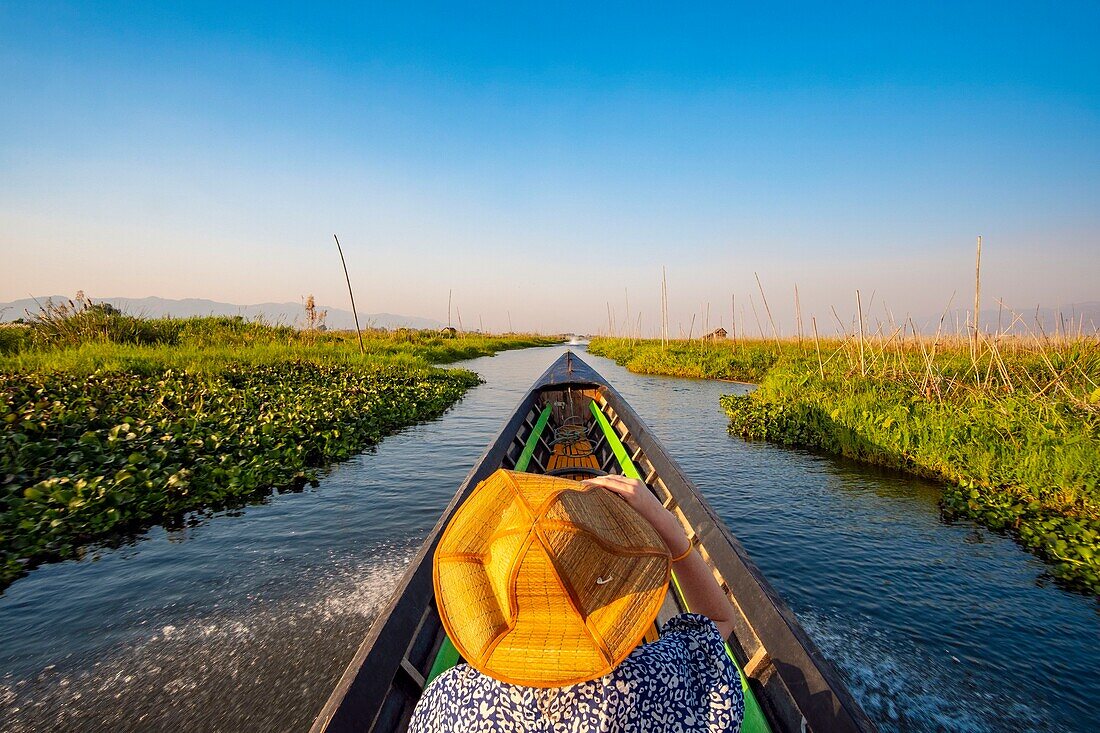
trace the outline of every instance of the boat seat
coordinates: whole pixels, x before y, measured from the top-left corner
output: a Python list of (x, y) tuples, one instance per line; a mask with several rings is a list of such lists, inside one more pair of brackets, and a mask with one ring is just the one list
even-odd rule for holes
[(559, 477), (575, 475), (582, 475), (592, 477), (608, 475), (606, 471), (582, 466), (576, 466), (547, 470), (546, 475)]

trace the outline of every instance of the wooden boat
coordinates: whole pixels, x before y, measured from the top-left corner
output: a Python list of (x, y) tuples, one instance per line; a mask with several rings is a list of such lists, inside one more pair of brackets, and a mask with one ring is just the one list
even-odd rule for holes
[[(747, 704), (743, 732), (870, 731), (875, 729), (832, 666), (817, 649), (793, 615), (705, 499), (631, 407), (599, 374), (569, 351), (537, 380), (506, 424), (466, 478), (408, 568), (384, 611), (373, 625), (312, 727), (313, 732), (370, 731), (380, 733), (405, 730), (416, 702), (428, 682), (460, 659), (441, 626), (433, 596), (432, 558), (440, 534), (456, 508), (476, 485), (500, 467), (580, 479), (608, 472), (642, 478), (681, 522), (739, 613), (726, 649), (741, 671)], [(674, 578), (657, 623), (687, 610)]]

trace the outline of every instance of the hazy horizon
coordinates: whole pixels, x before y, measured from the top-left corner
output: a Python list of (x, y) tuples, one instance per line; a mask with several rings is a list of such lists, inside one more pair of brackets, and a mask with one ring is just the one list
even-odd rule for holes
[(923, 318), (973, 304), (974, 238), (983, 234), (983, 311), (1001, 299), (1021, 311), (1100, 299), (1100, 46), (1094, 43), (1100, 8), (1087, 3), (853, 10), (822, 3), (782, 17), (757, 8), (586, 10), (583, 18), (550, 9), (286, 9), (269, 5), (189, 6), (174, 9), (77, 3), (0, 6), (0, 301), (83, 290), (93, 296), (197, 298), (240, 304), (293, 301), (312, 293), (320, 303), (350, 307), (332, 233), (340, 234), (360, 311), (397, 313), (446, 321), (449, 291), (466, 324), (550, 332), (607, 330), (609, 301), (620, 331), (627, 312), (651, 335), (659, 325), (661, 266), (667, 266), (671, 331), (711, 308), (711, 327), (729, 324), (731, 294), (755, 330), (749, 295), (762, 309), (754, 273), (758, 273), (776, 320), (792, 332), (796, 283), (805, 320), (851, 319), (857, 288), (878, 313)]

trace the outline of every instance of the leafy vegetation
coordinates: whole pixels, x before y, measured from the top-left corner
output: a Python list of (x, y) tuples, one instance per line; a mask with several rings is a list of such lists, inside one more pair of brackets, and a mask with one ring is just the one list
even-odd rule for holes
[(20, 325), (16, 325), (0, 324), (0, 356), (17, 353), (26, 348), (27, 344), (28, 329)]
[(185, 321), (168, 319), (144, 319), (125, 314), (109, 303), (94, 303), (80, 292), (76, 297), (76, 302), (70, 300), (59, 304), (48, 299), (29, 320), (30, 326), (27, 333), (31, 345), (39, 348), (76, 346), (84, 343), (155, 344), (176, 344), (179, 339), (179, 332)]
[(634, 371), (757, 381), (760, 387), (748, 394), (722, 398), (733, 434), (808, 447), (946, 481), (942, 505), (947, 515), (969, 517), (1008, 533), (1051, 563), (1051, 573), (1070, 586), (1100, 594), (1100, 370), (1100, 343), (1095, 339), (1025, 339), (1017, 337), (983, 337), (974, 345), (966, 339), (910, 337), (906, 339), (838, 339), (825, 342), (763, 341), (674, 343), (664, 350), (659, 342), (600, 339), (590, 345), (591, 352), (612, 357)]
[(125, 535), (156, 522), (170, 521), (191, 510), (239, 505), (277, 488), (299, 486), (316, 478), (318, 467), (348, 457), (404, 426), (440, 415), (479, 379), (469, 371), (436, 369), (432, 364), (494, 353), (499, 350), (554, 343), (545, 337), (442, 337), (431, 332), (365, 333), (366, 354), (361, 356), (355, 334), (308, 332), (227, 318), (137, 320), (121, 314), (78, 309), (63, 318), (30, 322), (9, 354), (0, 358), (0, 588), (38, 561), (79, 555), (88, 543)]
[(785, 349), (769, 344), (768, 348), (742, 348), (732, 349), (722, 342), (671, 341), (664, 347), (661, 341), (611, 338), (592, 339), (587, 349), (590, 353), (612, 359), (635, 373), (749, 382), (759, 382), (783, 355)]

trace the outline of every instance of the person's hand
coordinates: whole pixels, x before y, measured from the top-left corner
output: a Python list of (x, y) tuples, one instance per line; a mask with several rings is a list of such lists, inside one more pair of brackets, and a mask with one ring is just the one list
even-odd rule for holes
[(601, 487), (618, 495), (654, 526), (676, 563), (675, 570), (678, 585), (684, 601), (684, 608), (705, 615), (713, 621), (724, 639), (729, 639), (733, 631), (733, 621), (737, 613), (723, 589), (716, 583), (709, 567), (698, 552), (690, 552), (691, 544), (681, 523), (673, 513), (665, 508), (657, 498), (642, 481), (618, 475), (608, 475), (586, 480), (584, 484)]
[(668, 512), (656, 497), (642, 481), (620, 475), (609, 474), (604, 476), (583, 480), (584, 485), (600, 486), (620, 496), (633, 508), (651, 523), (661, 515)]
[(618, 475), (608, 475), (587, 479), (581, 483), (588, 485), (598, 486), (617, 494), (653, 526), (665, 542), (674, 557), (681, 555), (688, 546), (687, 538), (681, 525), (674, 515), (665, 508), (651, 490), (640, 480)]

